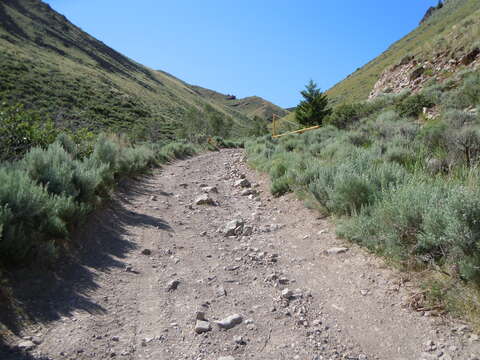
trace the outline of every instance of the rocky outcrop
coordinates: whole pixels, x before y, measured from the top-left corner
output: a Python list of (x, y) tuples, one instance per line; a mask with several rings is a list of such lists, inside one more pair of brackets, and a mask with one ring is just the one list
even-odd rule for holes
[(435, 12), (443, 7), (443, 3), (440, 1), (437, 6), (433, 6), (429, 8), (426, 12), (424, 16), (420, 22), (420, 24), (421, 24), (428, 20)]
[(465, 67), (473, 69), (479, 68), (480, 64), (480, 48), (475, 48), (460, 56), (453, 56), (449, 53), (443, 52), (436, 54), (431, 60), (420, 60), (410, 55), (405, 56), (401, 61), (392, 67), (386, 69), (381, 75), (370, 94), (369, 99), (375, 98), (381, 94), (388, 93), (397, 93), (407, 89), (413, 92), (417, 92), (423, 89), (426, 82), (432, 78), (440, 82), (446, 79), (450, 75), (460, 69)]

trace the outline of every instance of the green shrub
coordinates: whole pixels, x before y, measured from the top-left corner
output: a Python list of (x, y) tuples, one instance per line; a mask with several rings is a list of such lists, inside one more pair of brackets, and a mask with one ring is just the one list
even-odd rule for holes
[(58, 131), (52, 121), (42, 119), (39, 114), (31, 111), (26, 111), (21, 105), (9, 106), (5, 104), (0, 104), (0, 160), (11, 160), (20, 158), (33, 147), (38, 146), (46, 146), (54, 141), (58, 133)]
[(344, 104), (336, 107), (332, 113), (328, 118), (327, 123), (328, 123), (340, 129), (345, 129), (353, 124), (358, 122), (365, 114), (365, 105), (362, 103), (358, 103), (354, 104)]
[(415, 94), (407, 97), (395, 105), (396, 111), (403, 117), (416, 117), (421, 114), (424, 107), (428, 108), (434, 105), (431, 99), (429, 99), (426, 95), (419, 93), (421, 94)]
[(197, 152), (194, 146), (190, 144), (181, 143), (177, 142), (172, 142), (160, 148), (157, 155), (161, 162), (167, 162), (171, 161), (175, 159), (182, 159), (193, 155)]
[(327, 164), (317, 168), (318, 172), (315, 176), (313, 181), (309, 183), (309, 191), (313, 194), (317, 201), (329, 211), (338, 215), (351, 215), (356, 213), (364, 207), (370, 206), (379, 199), (383, 190), (402, 182), (405, 176), (405, 172), (398, 164), (386, 164), (377, 161), (374, 151), (364, 152), (358, 152), (351, 157), (335, 163)]
[(72, 215), (77, 211), (76, 206), (68, 199), (48, 194), (47, 190), (30, 179), (26, 172), (20, 170), (0, 168), (0, 225), (2, 229), (2, 235), (0, 239), (0, 261), (5, 264), (21, 264), (27, 257), (31, 259), (37, 251), (46, 246), (49, 240), (69, 236), (65, 219), (72, 219)]

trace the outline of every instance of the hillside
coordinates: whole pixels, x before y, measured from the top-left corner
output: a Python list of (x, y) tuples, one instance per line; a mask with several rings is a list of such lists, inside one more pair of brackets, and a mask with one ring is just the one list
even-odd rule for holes
[(257, 116), (263, 119), (270, 120), (272, 119), (272, 115), (276, 115), (282, 117), (288, 114), (288, 111), (258, 96), (254, 96), (238, 99), (234, 96), (224, 94), (197, 86), (191, 86), (192, 89), (199, 95), (208, 100), (222, 104), (239, 112), (251, 118)]
[[(150, 69), (124, 56), (86, 33), (39, 0), (7, 0), (0, 3), (0, 99), (12, 103), (22, 103), (48, 117), (54, 119), (58, 126), (74, 129), (84, 127), (93, 130), (108, 128), (115, 131), (132, 132), (137, 136), (151, 137), (158, 139), (173, 136), (186, 118), (200, 118), (204, 114), (221, 118), (223, 123), (240, 133), (252, 126), (249, 115), (255, 113), (255, 105), (246, 112), (237, 111), (214, 99), (200, 96), (185, 83), (166, 73)], [(256, 106), (263, 108), (264, 104), (260, 100)]]
[[(434, 75), (448, 77), (458, 69), (450, 65), (462, 65), (462, 59), (478, 46), (478, 41), (480, 33), (480, 2), (476, 0), (447, 0), (442, 8), (435, 11), (413, 31), (392, 45), (382, 54), (352, 74), (329, 90), (328, 94), (334, 103), (346, 103), (364, 100), (368, 97), (383, 73), (398, 69), (398, 65), (409, 65), (407, 77), (417, 68), (424, 67), (425, 81)], [(407, 88), (411, 84), (400, 79), (397, 87)], [(388, 85), (382, 87), (379, 83), (381, 90), (388, 92), (394, 90)], [(424, 63), (429, 64), (425, 68)]]

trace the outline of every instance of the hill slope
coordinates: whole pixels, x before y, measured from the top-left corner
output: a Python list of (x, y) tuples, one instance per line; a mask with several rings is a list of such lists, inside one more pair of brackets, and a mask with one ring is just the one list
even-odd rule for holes
[(107, 128), (158, 137), (172, 136), (184, 119), (194, 113), (201, 115), (205, 110), (233, 123), (240, 130), (248, 127), (251, 122), (246, 115), (214, 100), (200, 96), (185, 83), (163, 72), (150, 69), (124, 56), (81, 30), (40, 0), (5, 0), (0, 3), (0, 99), (11, 103), (20, 102), (46, 116), (54, 118), (58, 125), (72, 128), (85, 127), (95, 130)]
[(282, 117), (288, 114), (288, 111), (258, 96), (254, 96), (238, 99), (235, 96), (222, 94), (218, 92), (197, 86), (190, 86), (196, 93), (204, 98), (226, 106), (242, 113), (252, 118), (257, 116), (263, 119), (272, 120), (272, 115), (276, 115)]
[[(471, 51), (473, 47), (477, 46), (480, 33), (480, 0), (447, 0), (442, 8), (437, 10), (416, 29), (391, 46), (388, 50), (352, 74), (329, 90), (328, 94), (334, 103), (340, 103), (360, 101), (366, 99), (383, 73), (387, 72), (397, 65), (410, 65), (410, 73), (423, 63), (428, 63), (432, 65), (426, 73), (430, 76), (446, 71), (452, 72), (451, 68), (445, 69), (447, 62), (439, 66), (433, 66), (441, 59), (451, 60), (455, 63), (461, 63), (461, 59)], [(385, 86), (382, 90), (390, 91), (389, 87)]]

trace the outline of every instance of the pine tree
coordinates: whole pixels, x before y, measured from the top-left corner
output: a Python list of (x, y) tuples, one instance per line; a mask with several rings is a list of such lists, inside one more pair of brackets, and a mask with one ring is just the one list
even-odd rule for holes
[(331, 113), (331, 109), (328, 106), (328, 97), (318, 89), (316, 83), (311, 79), (304, 90), (300, 92), (304, 99), (297, 107), (295, 115), (298, 122), (304, 126), (310, 126), (321, 125), (325, 117)]

